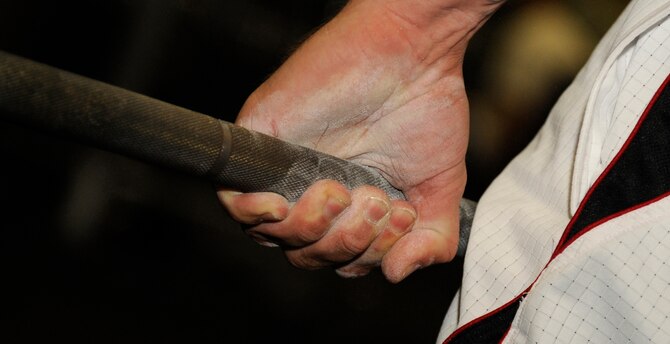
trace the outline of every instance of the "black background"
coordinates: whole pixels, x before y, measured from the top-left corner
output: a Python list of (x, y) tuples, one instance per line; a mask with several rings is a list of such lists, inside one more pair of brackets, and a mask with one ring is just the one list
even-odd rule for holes
[[(0, 122), (0, 205), (0, 284), (0, 342), (13, 343), (60, 341), (71, 343), (264, 343), (268, 342), (323, 343), (434, 343), (444, 315), (461, 278), (461, 261), (430, 267), (417, 272), (398, 285), (389, 284), (378, 271), (366, 277), (352, 280), (340, 279), (332, 270), (303, 271), (290, 267), (279, 250), (260, 247), (247, 238), (218, 203), (212, 185), (196, 179), (16, 125)], [(203, 0), (15, 1), (0, 0), (0, 49), (232, 122), (246, 98), (309, 33), (337, 12), (343, 1), (314, 0), (250, 1)], [(475, 200), (503, 166), (477, 166), (471, 173), (466, 196)], [(477, 37), (466, 63), (466, 81), (477, 77), (478, 65), (486, 56), (486, 31)], [(535, 131), (531, 127), (509, 144), (509, 156), (522, 147)], [(488, 30), (502, 23), (510, 6), (494, 16)]]
[[(208, 343), (317, 342), (326, 343), (391, 342), (432, 343), (460, 278), (458, 263), (425, 269), (398, 285), (388, 284), (379, 272), (358, 280), (343, 280), (330, 270), (306, 272), (290, 267), (279, 250), (260, 247), (247, 238), (219, 205), (212, 187), (208, 183), (23, 127), (0, 122), (1, 182), (0, 260), (2, 291), (0, 298), (0, 341), (7, 343), (54, 341), (73, 343), (112, 343), (179, 342)], [(302, 39), (339, 9), (337, 2), (307, 0), (275, 1), (114, 1), (0, 1), (0, 49), (157, 98), (189, 109), (232, 121), (248, 94), (270, 74)]]

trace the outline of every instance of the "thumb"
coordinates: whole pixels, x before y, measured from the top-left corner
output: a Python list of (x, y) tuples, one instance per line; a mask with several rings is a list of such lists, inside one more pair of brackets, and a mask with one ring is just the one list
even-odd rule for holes
[(451, 261), (455, 256), (457, 250), (459, 238), (459, 206), (465, 186), (466, 176), (464, 165), (451, 173), (444, 173), (422, 183), (416, 187), (406, 191), (408, 198), (417, 211), (418, 217), (411, 231), (397, 241), (382, 260), (382, 269), (387, 279), (393, 283), (399, 282), (418, 269), (437, 263), (443, 263)]

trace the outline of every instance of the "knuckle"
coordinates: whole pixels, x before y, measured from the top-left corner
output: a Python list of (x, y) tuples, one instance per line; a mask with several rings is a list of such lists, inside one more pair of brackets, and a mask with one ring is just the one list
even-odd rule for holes
[(319, 214), (312, 217), (303, 218), (300, 222), (296, 224), (296, 228), (299, 228), (296, 232), (296, 239), (303, 243), (312, 243), (317, 241), (323, 237), (328, 231), (331, 225), (330, 221), (326, 218), (324, 214)]
[(286, 255), (288, 262), (293, 266), (300, 269), (307, 270), (313, 270), (321, 268), (325, 266), (325, 264), (319, 260), (311, 256), (305, 254), (301, 251), (293, 251), (291, 252), (287, 252)]
[(305, 225), (299, 227), (295, 234), (295, 239), (301, 244), (306, 244), (315, 242), (322, 238), (325, 232), (324, 228), (320, 226), (310, 225)]
[(340, 251), (349, 256), (355, 256), (360, 254), (365, 251), (368, 247), (370, 243), (370, 236), (363, 231), (359, 232), (353, 232), (341, 231), (335, 235), (335, 240), (336, 244)]

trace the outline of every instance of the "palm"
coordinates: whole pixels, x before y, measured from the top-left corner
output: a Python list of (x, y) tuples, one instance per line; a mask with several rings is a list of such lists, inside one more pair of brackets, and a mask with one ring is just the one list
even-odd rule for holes
[[(384, 39), (382, 47), (371, 37), (342, 33), (342, 41), (324, 41), (325, 37), (317, 35), (313, 37), (263, 85), (254, 94), (245, 105), (238, 119), (239, 124), (276, 136), (284, 140), (309, 147), (376, 168), (397, 187), (403, 190), (420, 214), (420, 220), (416, 227), (432, 228), (434, 223), (448, 222), (452, 228), (456, 228), (456, 211), (465, 183), (464, 157), (466, 152), (468, 119), (467, 102), (460, 72), (460, 57), (446, 58), (433, 65), (427, 66), (414, 62), (406, 43), (399, 39), (394, 43)], [(360, 28), (348, 27), (351, 32), (360, 32)]]

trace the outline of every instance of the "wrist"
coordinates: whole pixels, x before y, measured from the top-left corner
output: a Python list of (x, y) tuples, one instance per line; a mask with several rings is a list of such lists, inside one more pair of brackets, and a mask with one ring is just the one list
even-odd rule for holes
[(429, 64), (445, 56), (457, 56), (463, 54), (471, 37), (506, 0), (351, 0), (343, 10), (344, 14), (351, 17), (363, 16), (368, 24), (367, 30), (368, 40), (377, 41), (391, 49), (410, 49), (418, 63)]

